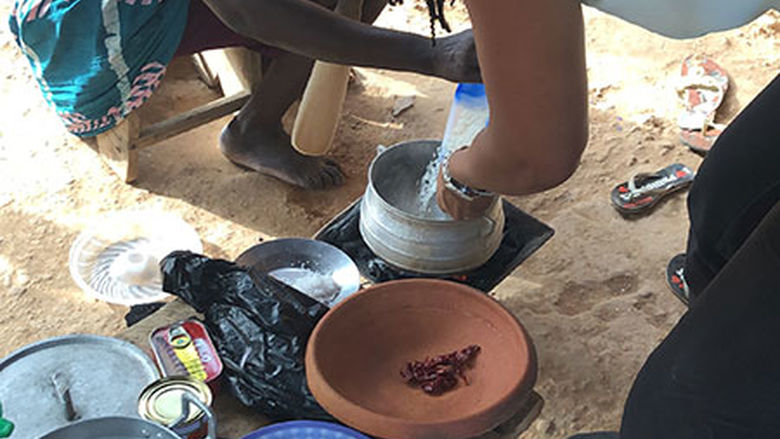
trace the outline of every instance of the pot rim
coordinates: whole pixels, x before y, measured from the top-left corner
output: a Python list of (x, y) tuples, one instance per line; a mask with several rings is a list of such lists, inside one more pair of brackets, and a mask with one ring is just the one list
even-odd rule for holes
[(162, 425), (140, 418), (125, 416), (108, 416), (104, 417), (83, 419), (67, 425), (62, 426), (45, 434), (41, 439), (48, 439), (52, 437), (57, 437), (57, 435), (63, 434), (69, 430), (77, 428), (83, 425), (89, 426), (91, 424), (118, 422), (128, 423), (130, 422), (143, 424), (144, 427), (158, 430), (155, 434), (165, 434), (172, 438), (180, 438), (172, 430)]
[[(392, 214), (413, 222), (429, 225), (447, 225), (451, 227), (453, 223), (464, 224), (480, 222), (480, 218), (468, 220), (443, 219), (435, 218), (426, 218), (413, 214), (394, 206), (385, 199), (379, 192), (374, 184), (373, 174), (377, 161), (387, 153), (395, 148), (405, 145), (415, 143), (432, 143), (441, 144), (443, 140), (437, 139), (419, 139), (417, 140), (411, 140), (395, 143), (376, 155), (372, 160), (369, 166), (368, 172), (367, 195), (369, 190), (374, 194), (381, 205), (381, 207)], [(496, 197), (487, 211), (495, 209), (496, 204), (501, 201), (500, 197)]]

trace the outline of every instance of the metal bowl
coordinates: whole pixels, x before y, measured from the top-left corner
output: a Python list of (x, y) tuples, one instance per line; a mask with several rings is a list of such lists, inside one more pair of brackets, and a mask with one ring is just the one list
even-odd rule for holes
[(41, 439), (142, 439), (154, 438), (159, 439), (179, 439), (180, 437), (170, 430), (159, 425), (141, 419), (126, 417), (106, 417), (81, 421), (58, 429), (42, 437)]
[(236, 263), (242, 266), (254, 268), (269, 275), (330, 307), (335, 305), (360, 290), (360, 274), (356, 265), (348, 255), (336, 247), (321, 241), (298, 238), (287, 238), (265, 242), (248, 249), (237, 258)]

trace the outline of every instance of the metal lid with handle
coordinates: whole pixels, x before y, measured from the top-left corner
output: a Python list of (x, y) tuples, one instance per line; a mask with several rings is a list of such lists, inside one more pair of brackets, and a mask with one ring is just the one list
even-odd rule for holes
[(14, 437), (25, 438), (37, 438), (59, 428), (78, 421), (111, 416), (137, 417), (137, 399), (142, 389), (160, 377), (152, 360), (142, 351), (130, 343), (118, 339), (89, 335), (71, 335), (45, 340), (25, 347), (0, 360), (0, 398), (5, 404), (5, 415), (15, 423)]

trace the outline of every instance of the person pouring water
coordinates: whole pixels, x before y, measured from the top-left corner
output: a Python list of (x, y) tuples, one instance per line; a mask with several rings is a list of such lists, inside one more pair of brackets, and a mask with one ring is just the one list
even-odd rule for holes
[[(437, 199), (441, 208), (456, 219), (466, 219), (481, 215), (491, 203), (493, 194), (526, 195), (553, 188), (568, 179), (576, 169), (588, 139), (587, 87), (583, 20), (580, 3), (572, 0), (492, 0), (465, 0), (472, 23), (482, 75), (490, 108), (490, 125), (481, 132), (469, 147), (454, 152), (442, 168), (439, 180)], [(689, 38), (742, 25), (780, 4), (778, 0), (711, 1), (707, 0), (584, 0), (583, 2), (663, 35), (675, 38)], [(443, 14), (442, 10), (434, 10), (434, 14)]]
[[(776, 143), (780, 135), (780, 74), (729, 125), (713, 145), (695, 177), (688, 199), (690, 230), (684, 270), (688, 294), (688, 311), (649, 357), (634, 382), (624, 408), (620, 431), (580, 434), (569, 439), (622, 439), (761, 438), (778, 437), (780, 422), (780, 348), (775, 337), (780, 331), (780, 192), (780, 149)], [(482, 74), (490, 109), (490, 123), (468, 147), (453, 152), (440, 168), (436, 197), (440, 208), (457, 220), (481, 216), (498, 194), (525, 195), (554, 187), (569, 178), (577, 167), (587, 141), (587, 93), (581, 4), (573, 0), (465, 0), (471, 17)], [(582, 0), (585, 3), (666, 36), (678, 38), (694, 37), (743, 25), (770, 9), (780, 9), (780, 0)]]

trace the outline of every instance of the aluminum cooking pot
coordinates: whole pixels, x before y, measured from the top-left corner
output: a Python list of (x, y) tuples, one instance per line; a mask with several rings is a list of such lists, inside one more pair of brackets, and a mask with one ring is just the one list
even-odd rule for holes
[(368, 247), (381, 258), (400, 268), (426, 274), (449, 274), (465, 272), (485, 264), (499, 247), (502, 240), (505, 221), (502, 201), (497, 198), (482, 218), (463, 221), (427, 217), (419, 212), (419, 201), (420, 182), (428, 164), (436, 156), (440, 141), (424, 140), (400, 143), (379, 153), (370, 166), (368, 186), (360, 207), (360, 232)]

